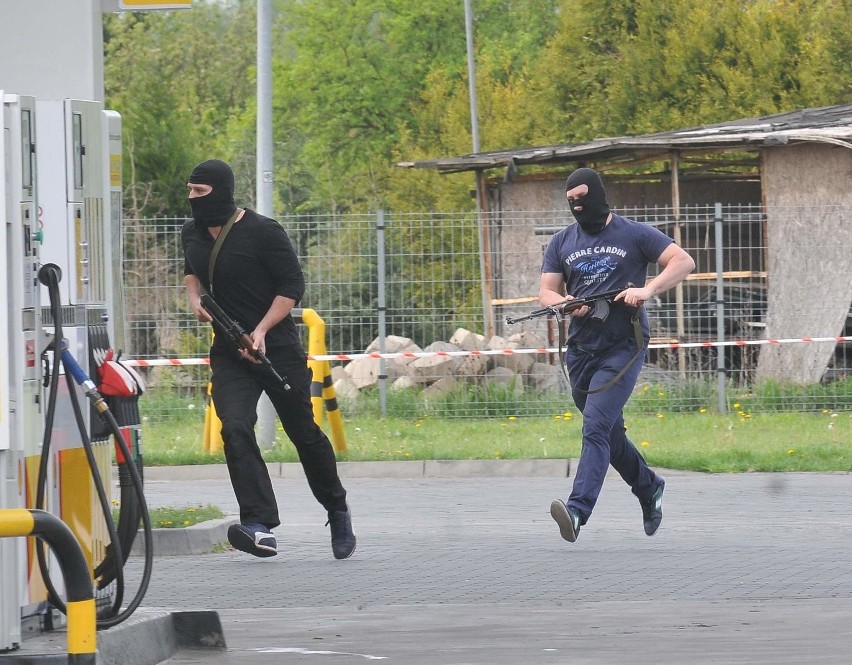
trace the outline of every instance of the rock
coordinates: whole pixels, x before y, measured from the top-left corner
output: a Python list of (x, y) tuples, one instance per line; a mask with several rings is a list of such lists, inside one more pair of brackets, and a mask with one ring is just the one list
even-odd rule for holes
[[(417, 384), (431, 384), (442, 378), (453, 376), (462, 359), (457, 357), (439, 355), (417, 358), (407, 366), (407, 373)], [(437, 341), (426, 347), (425, 352), (459, 351), (458, 347), (447, 342)]]

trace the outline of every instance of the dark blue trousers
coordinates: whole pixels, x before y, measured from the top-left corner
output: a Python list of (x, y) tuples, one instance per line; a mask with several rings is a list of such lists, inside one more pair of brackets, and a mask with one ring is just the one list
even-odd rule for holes
[(267, 355), (279, 374), (287, 378), (291, 388), (287, 392), (267, 369), (243, 359), (234, 353), (211, 353), (212, 385), (212, 399), (221, 422), (225, 456), (233, 489), (240, 508), (241, 523), (259, 523), (271, 528), (280, 524), (276, 500), (267, 467), (261, 455), (254, 430), (257, 419), (257, 403), (262, 391), (266, 392), (280, 419), (285, 433), (295, 446), (312, 492), (321, 505), (330, 512), (346, 509), (346, 493), (339, 479), (333, 448), (325, 433), (314, 421), (310, 393), (311, 376), (303, 349), (296, 346), (268, 351)]
[(607, 389), (595, 394), (583, 393), (603, 386), (621, 371), (634, 357), (637, 351), (636, 339), (629, 338), (604, 351), (588, 351), (569, 343), (566, 355), (566, 362), (572, 389), (572, 399), (583, 415), (582, 438), (582, 450), (570, 497), (566, 503), (580, 513), (583, 524), (589, 519), (599, 495), (610, 464), (618, 472), (641, 502), (649, 500), (660, 481), (627, 436), (622, 411), (634, 388), (642, 367), (642, 357), (636, 359), (620, 379)]

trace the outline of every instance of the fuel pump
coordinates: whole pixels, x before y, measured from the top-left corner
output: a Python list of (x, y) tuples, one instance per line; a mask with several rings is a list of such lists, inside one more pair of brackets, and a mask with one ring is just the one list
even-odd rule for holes
[[(37, 277), (39, 250), (36, 204), (35, 131), (35, 98), (0, 92), (3, 104), (3, 131), (0, 137), (0, 190), (2, 229), (0, 245), (5, 261), (0, 276), (0, 293), (4, 294), (7, 313), (0, 334), (0, 479), (0, 508), (24, 508), (31, 497), (26, 479), (28, 471), (34, 471), (33, 457), (38, 451), (42, 418), (41, 407), (42, 392), (37, 359), (44, 342), (40, 328), (40, 307)], [(12, 648), (22, 637), (22, 613), (27, 606), (34, 612), (47, 610), (36, 600), (39, 596), (36, 580), (28, 574), (30, 547), (21, 539), (0, 539), (0, 649)]]
[[(55, 514), (71, 528), (92, 570), (100, 628), (125, 620), (141, 602), (151, 573), (150, 526), (142, 488), (142, 456), (138, 400), (144, 388), (140, 377), (120, 364), (120, 348), (110, 340), (123, 344), (121, 297), (121, 118), (95, 102), (71, 100), (47, 101), (3, 93), (2, 179), (3, 229), (0, 247), (6, 259), (0, 289), (6, 296), (8, 322), (0, 336), (0, 508), (38, 508)], [(64, 589), (57, 563), (38, 540), (0, 539), (0, 651), (14, 649), (26, 634), (63, 623)], [(141, 523), (147, 533), (143, 577), (135, 596), (126, 603), (122, 569)], [(113, 449), (122, 501), (117, 526), (111, 517)]]

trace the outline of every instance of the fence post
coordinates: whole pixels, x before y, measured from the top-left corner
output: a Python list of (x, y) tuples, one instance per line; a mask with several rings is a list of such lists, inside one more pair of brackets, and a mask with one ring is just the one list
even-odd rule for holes
[(385, 229), (385, 219), (384, 210), (379, 209), (377, 213), (377, 296), (379, 351), (382, 356), (379, 361), (379, 374), (378, 379), (379, 385), (380, 413), (382, 418), (387, 416), (387, 360), (383, 357), (386, 350), (386, 288)]
[(92, 579), (88, 564), (80, 546), (68, 526), (58, 518), (44, 511), (32, 509), (0, 509), (0, 537), (37, 536), (46, 542), (52, 549), (59, 563), (65, 583), (67, 599), (67, 648), (69, 665), (96, 665), (96, 609), (92, 586)]
[(715, 238), (716, 300), (717, 340), (720, 344), (717, 349), (717, 387), (718, 409), (721, 416), (727, 413), (726, 385), (725, 347), (721, 345), (725, 338), (724, 289), (723, 274), (724, 270), (723, 259), (723, 231), (722, 204), (718, 201), (715, 206), (714, 232)]

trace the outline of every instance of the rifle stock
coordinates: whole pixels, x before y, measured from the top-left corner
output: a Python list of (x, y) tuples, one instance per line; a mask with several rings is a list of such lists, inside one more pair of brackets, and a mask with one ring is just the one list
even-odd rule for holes
[(229, 317), (221, 308), (210, 295), (205, 293), (201, 297), (201, 304), (236, 346), (244, 350), (263, 364), (283, 386), (285, 390), (289, 390), (290, 386), (285, 378), (278, 373), (266, 355), (259, 350), (253, 348), (253, 341), (239, 323)]

